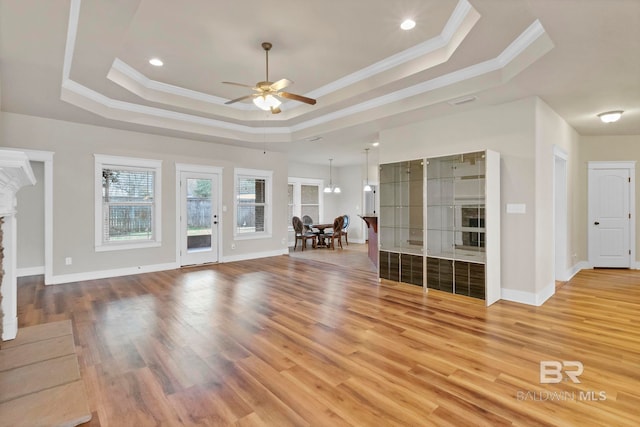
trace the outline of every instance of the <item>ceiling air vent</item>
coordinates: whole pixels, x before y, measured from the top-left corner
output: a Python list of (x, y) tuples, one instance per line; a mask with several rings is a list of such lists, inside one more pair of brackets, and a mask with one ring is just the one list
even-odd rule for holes
[(477, 96), (468, 96), (466, 97), (459, 98), (452, 100), (448, 101), (449, 104), (453, 106), (457, 106), (469, 103), (474, 101), (477, 100)]

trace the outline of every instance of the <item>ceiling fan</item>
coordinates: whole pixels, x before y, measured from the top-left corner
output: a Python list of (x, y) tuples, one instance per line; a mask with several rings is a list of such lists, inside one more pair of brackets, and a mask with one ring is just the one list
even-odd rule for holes
[(261, 46), (265, 50), (266, 60), (266, 76), (265, 81), (258, 82), (253, 86), (240, 83), (230, 82), (221, 82), (227, 84), (250, 88), (257, 92), (252, 94), (244, 96), (225, 102), (226, 105), (232, 104), (239, 101), (252, 98), (255, 105), (260, 108), (266, 111), (271, 111), (274, 115), (281, 112), (280, 106), (281, 102), (278, 98), (285, 98), (305, 103), (312, 105), (316, 105), (316, 100), (311, 98), (283, 91), (281, 90), (294, 83), (287, 79), (282, 79), (275, 82), (269, 81), (269, 66), (268, 57), (269, 51), (272, 47), (272, 44), (268, 42), (263, 42)]

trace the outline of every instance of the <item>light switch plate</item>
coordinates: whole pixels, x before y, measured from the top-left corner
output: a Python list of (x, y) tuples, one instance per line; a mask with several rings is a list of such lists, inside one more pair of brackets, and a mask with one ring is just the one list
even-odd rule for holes
[(507, 204), (506, 207), (506, 212), (509, 214), (525, 214), (526, 212), (526, 204)]

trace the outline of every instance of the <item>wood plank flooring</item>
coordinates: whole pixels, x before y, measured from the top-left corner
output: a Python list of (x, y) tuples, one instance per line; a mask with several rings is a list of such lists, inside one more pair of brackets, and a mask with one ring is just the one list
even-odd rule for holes
[[(378, 282), (374, 273), (285, 256), (273, 258), (45, 287), (39, 277), (20, 279), (18, 293), (20, 327), (69, 318), (73, 323), (76, 350), (93, 417), (89, 426), (204, 425), (237, 426), (552, 426), (638, 426), (640, 421), (640, 272), (628, 270), (585, 270), (560, 288), (542, 308), (501, 301), (488, 308), (478, 301), (405, 285)], [(540, 384), (540, 361), (579, 361), (585, 366), (577, 384), (565, 377), (561, 383)]]

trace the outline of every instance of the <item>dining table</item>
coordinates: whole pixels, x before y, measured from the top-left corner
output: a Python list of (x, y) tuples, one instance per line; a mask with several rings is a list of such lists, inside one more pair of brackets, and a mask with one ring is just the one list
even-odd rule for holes
[(318, 239), (317, 246), (320, 247), (328, 247), (325, 240), (325, 229), (329, 228), (333, 228), (333, 223), (327, 223), (325, 224), (312, 224), (309, 226), (313, 230), (314, 228), (318, 230)]

